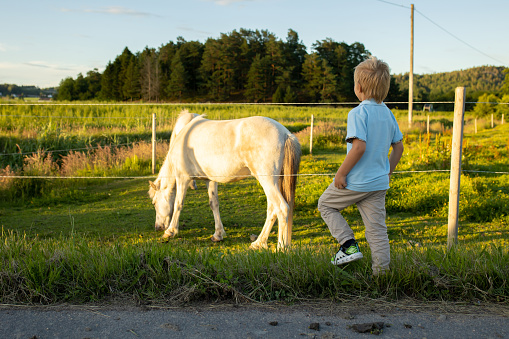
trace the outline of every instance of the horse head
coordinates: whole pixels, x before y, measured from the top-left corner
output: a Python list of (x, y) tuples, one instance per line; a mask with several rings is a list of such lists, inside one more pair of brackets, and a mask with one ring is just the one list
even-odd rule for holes
[(150, 186), (149, 189), (149, 195), (152, 200), (156, 213), (155, 230), (166, 230), (170, 223), (173, 212), (175, 197), (175, 184), (172, 185), (167, 183), (161, 188), (161, 182), (158, 178), (155, 182), (149, 181)]

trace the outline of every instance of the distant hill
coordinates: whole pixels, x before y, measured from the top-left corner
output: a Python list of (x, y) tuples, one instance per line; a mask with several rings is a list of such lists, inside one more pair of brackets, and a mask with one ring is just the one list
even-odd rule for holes
[[(435, 101), (449, 99), (454, 97), (454, 91), (456, 87), (467, 87), (467, 96), (476, 97), (485, 92), (494, 93), (499, 93), (504, 83), (505, 75), (504, 73), (505, 67), (489, 66), (481, 66), (463, 70), (448, 72), (418, 75), (420, 74), (414, 74), (414, 79), (416, 98), (423, 101)], [(400, 89), (408, 89), (409, 73), (404, 74), (398, 74), (393, 76)]]
[(0, 90), (1, 96), (8, 96), (27, 97), (31, 97), (48, 96), (53, 95), (57, 92), (57, 88), (44, 88), (42, 89), (36, 86), (20, 86), (13, 84), (0, 84)]

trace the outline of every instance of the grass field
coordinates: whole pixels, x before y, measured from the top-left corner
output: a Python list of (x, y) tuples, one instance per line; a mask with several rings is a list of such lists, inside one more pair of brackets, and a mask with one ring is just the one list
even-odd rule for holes
[[(345, 155), (344, 138), (348, 108), (319, 107), (235, 106), (204, 106), (192, 106), (191, 112), (207, 113), (210, 118), (237, 118), (250, 115), (265, 115), (280, 121), (298, 136), (304, 150), (300, 173), (318, 175), (300, 177), (297, 188), (292, 250), (276, 252), (277, 227), (271, 234), (268, 251), (249, 251), (250, 235), (260, 233), (266, 214), (266, 199), (260, 186), (253, 178), (219, 186), (220, 209), (227, 236), (222, 243), (211, 243), (214, 224), (204, 184), (198, 181), (198, 190), (188, 192), (181, 218), (179, 236), (165, 243), (153, 228), (155, 213), (148, 197), (148, 179), (62, 179), (66, 176), (150, 176), (150, 114), (157, 109), (160, 145), (157, 152), (159, 166), (165, 154), (173, 120), (182, 107), (170, 106), (68, 106), (1, 107), (1, 158), (3, 175), (53, 175), (60, 179), (0, 179), (0, 299), (2, 303), (39, 303), (80, 302), (125, 298), (141, 302), (157, 301), (179, 303), (197, 300), (217, 300), (258, 301), (281, 300), (292, 302), (309, 299), (404, 298), (463, 301), (484, 300), (507, 303), (509, 295), (509, 159), (509, 126), (505, 124), (492, 129), (484, 122), (478, 122), (479, 132), (475, 135), (468, 115), (465, 132), (461, 186), (459, 242), (452, 251), (446, 251), (449, 172), (416, 172), (449, 169), (451, 115), (437, 112), (432, 118), (431, 135), (426, 135), (425, 116), (417, 116), (411, 127), (406, 122), (405, 111), (395, 111), (405, 136), (405, 153), (394, 177), (387, 198), (387, 222), (392, 254), (391, 272), (382, 277), (371, 277), (369, 247), (364, 238), (362, 219), (354, 206), (343, 211), (360, 243), (365, 259), (341, 268), (331, 266), (328, 259), (338, 249), (316, 209), (317, 202)], [(309, 116), (315, 115), (313, 155), (309, 154)], [(58, 153), (19, 154), (16, 144), (26, 153), (42, 150), (66, 150)], [(113, 140), (125, 145), (118, 148), (102, 146)], [(67, 151), (82, 146), (85, 150)], [(49, 115), (68, 118), (45, 118)]]

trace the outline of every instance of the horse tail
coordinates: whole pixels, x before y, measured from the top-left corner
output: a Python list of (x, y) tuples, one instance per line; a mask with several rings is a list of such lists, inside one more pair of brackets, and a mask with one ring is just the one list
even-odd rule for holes
[(279, 186), (281, 193), (289, 206), (288, 221), (288, 227), (286, 237), (287, 241), (287, 245), (290, 245), (292, 232), (294, 203), (297, 180), (297, 176), (299, 169), (301, 157), (301, 147), (299, 141), (293, 134), (289, 134), (285, 142), (284, 151), (283, 167), (281, 172), (281, 176), (279, 180)]

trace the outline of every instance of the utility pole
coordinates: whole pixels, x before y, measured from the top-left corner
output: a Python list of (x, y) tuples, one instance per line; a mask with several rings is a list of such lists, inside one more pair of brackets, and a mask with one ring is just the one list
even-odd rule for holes
[(414, 48), (414, 6), (415, 5), (411, 4), (411, 31), (410, 54), (410, 59), (409, 82), (409, 90), (408, 119), (409, 125), (413, 124), (412, 123), (413, 117), (413, 70)]

